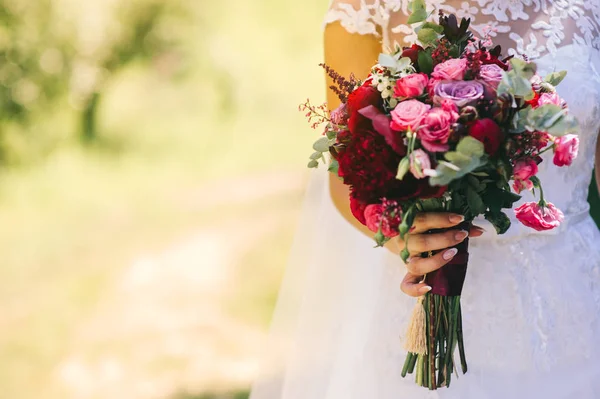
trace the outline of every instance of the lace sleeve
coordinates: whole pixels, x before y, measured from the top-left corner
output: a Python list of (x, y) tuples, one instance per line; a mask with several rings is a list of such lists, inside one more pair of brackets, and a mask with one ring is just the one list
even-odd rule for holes
[(364, 35), (374, 35), (381, 38), (384, 45), (389, 45), (388, 30), (391, 13), (395, 11), (399, 8), (399, 1), (397, 6), (389, 4), (387, 0), (332, 0), (325, 18), (325, 24), (338, 22), (350, 33), (356, 33)]

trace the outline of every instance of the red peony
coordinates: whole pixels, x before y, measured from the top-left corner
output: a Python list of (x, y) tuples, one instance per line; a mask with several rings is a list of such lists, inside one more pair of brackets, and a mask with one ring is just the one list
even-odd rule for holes
[(371, 125), (371, 121), (359, 113), (360, 110), (370, 105), (374, 106), (380, 109), (382, 102), (381, 94), (373, 87), (369, 85), (363, 85), (348, 95), (347, 108), (349, 116), (348, 127), (353, 134), (362, 129), (369, 129)]
[(419, 52), (424, 50), (422, 47), (416, 44), (411, 45), (413, 46), (404, 49), (401, 55), (402, 57), (406, 57), (410, 58), (412, 63), (417, 66), (418, 60), (418, 56)]
[(501, 129), (492, 119), (484, 118), (473, 122), (470, 126), (469, 135), (480, 141), (484, 144), (486, 153), (493, 156), (498, 150), (503, 140), (504, 135)]

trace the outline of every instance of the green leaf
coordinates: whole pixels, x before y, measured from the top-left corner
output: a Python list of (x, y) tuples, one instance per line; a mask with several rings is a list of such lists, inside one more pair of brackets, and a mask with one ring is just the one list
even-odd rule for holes
[(318, 166), (318, 161), (314, 160), (312, 160), (308, 162), (307, 167), (310, 168), (317, 168)]
[(420, 30), (419, 31), (417, 35), (419, 40), (423, 45), (427, 45), (432, 43), (434, 42), (438, 39), (439, 35), (436, 31), (430, 28), (424, 28)]
[(419, 201), (421, 208), (423, 212), (439, 212), (444, 210), (444, 200), (441, 198), (430, 198), (428, 199), (424, 199)]
[(337, 132), (331, 130), (326, 132), (326, 137), (330, 140), (332, 140), (336, 138), (337, 136)]
[(410, 161), (408, 157), (405, 157), (400, 161), (396, 177), (396, 179), (401, 180), (403, 179), (406, 174), (409, 170), (410, 166)]
[(493, 225), (496, 230), (498, 234), (503, 234), (511, 227), (511, 222), (508, 216), (503, 212), (485, 212), (485, 219), (489, 221)]
[(516, 113), (512, 121), (512, 125), (510, 128), (510, 133), (517, 134), (525, 132), (527, 130), (528, 122), (528, 117), (530, 108), (525, 108)]
[(482, 157), (485, 153), (485, 149), (484, 144), (480, 141), (470, 136), (465, 136), (458, 144), (456, 150), (460, 153), (469, 156), (475, 156)]
[(483, 195), (483, 199), (490, 211), (491, 212), (496, 213), (501, 212), (502, 209), (508, 209), (512, 208), (514, 203), (521, 199), (521, 196), (514, 193), (496, 186), (488, 186)]
[(556, 136), (561, 136), (570, 133), (576, 132), (578, 129), (578, 123), (575, 117), (567, 113), (568, 112), (560, 107), (560, 106), (552, 104), (546, 104), (535, 109), (530, 109), (528, 116), (528, 128), (531, 130), (536, 130), (549, 133)]
[(426, 9), (426, 4), (424, 0), (414, 0), (409, 3), (409, 10), (412, 12), (407, 22), (409, 24), (418, 23), (426, 20), (428, 16)]
[(313, 153), (310, 157), (310, 159), (315, 160), (316, 160), (320, 159), (323, 155), (322, 154), (324, 153), (320, 152), (317, 152)]
[(422, 24), (421, 29), (431, 29), (435, 31), (436, 33), (441, 34), (444, 32), (444, 27), (438, 24), (430, 22), (426, 22)]
[(419, 68), (422, 73), (431, 74), (432, 71), (433, 73), (433, 60), (431, 54), (430, 54), (426, 51), (420, 51), (418, 54), (418, 64)]
[(472, 187), (468, 186), (466, 193), (467, 199), (467, 203), (472, 215), (475, 216), (482, 214), (486, 211), (487, 208), (481, 197)]
[(544, 80), (544, 81), (551, 84), (552, 86), (556, 86), (560, 84), (566, 76), (568, 71), (564, 70), (563, 71), (555, 72), (548, 74)]
[(339, 168), (339, 164), (337, 160), (333, 158), (328, 168), (328, 171), (337, 175), (338, 173)]
[(323, 153), (324, 152), (328, 152), (329, 150), (329, 139), (326, 137), (321, 137), (313, 144), (313, 148), (315, 151)]

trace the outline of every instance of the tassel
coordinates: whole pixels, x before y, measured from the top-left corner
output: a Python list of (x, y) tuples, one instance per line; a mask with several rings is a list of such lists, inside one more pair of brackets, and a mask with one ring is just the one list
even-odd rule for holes
[(426, 315), (423, 304), (424, 295), (418, 298), (418, 299), (411, 318), (407, 333), (406, 340), (404, 347), (407, 352), (422, 355), (427, 355), (426, 319), (425, 320)]

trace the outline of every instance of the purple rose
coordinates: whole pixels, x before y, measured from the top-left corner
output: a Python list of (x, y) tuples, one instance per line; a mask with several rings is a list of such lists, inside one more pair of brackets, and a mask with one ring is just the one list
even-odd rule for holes
[(435, 88), (434, 103), (439, 106), (445, 98), (455, 103), (459, 107), (463, 107), (469, 105), (473, 105), (484, 96), (484, 87), (480, 82), (474, 81), (442, 81)]
[(489, 64), (487, 65), (482, 65), (480, 69), (480, 78), (493, 89), (496, 90), (499, 84), (503, 77), (504, 70), (497, 65), (493, 64)]

